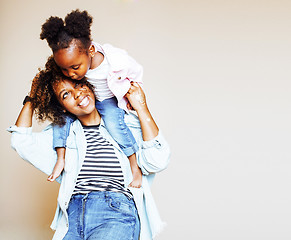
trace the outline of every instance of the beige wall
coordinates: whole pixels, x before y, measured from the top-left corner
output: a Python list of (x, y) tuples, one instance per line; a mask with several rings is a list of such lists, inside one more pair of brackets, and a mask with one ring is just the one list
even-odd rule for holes
[(46, 183), (46, 177), (21, 159), (10, 147), (10, 135), (4, 129), (14, 123), (21, 107), (22, 100), (29, 90), (30, 82), (39, 67), (43, 65), (50, 53), (47, 43), (39, 39), (40, 26), (51, 15), (63, 17), (74, 8), (86, 9), (94, 18), (92, 33), (94, 40), (101, 43), (108, 42), (125, 49), (145, 67), (144, 81), (150, 107), (172, 148), (172, 162), (167, 171), (157, 176), (153, 191), (162, 216), (168, 222), (168, 227), (157, 239), (162, 240), (171, 239), (222, 240), (259, 239), (282, 240), (291, 238), (291, 167), (290, 154), (291, 138), (291, 99), (290, 95), (291, 31), (291, 2), (287, 0), (216, 0), (183, 0), (179, 1), (153, 0), (133, 0), (37, 1), (5, 0), (0, 3), (1, 56), (0, 61), (2, 91), (0, 95), (1, 105), (1, 138), (0, 185), (1, 189), (0, 208), (0, 239), (50, 239), (52, 232), (48, 229), (55, 210), (58, 184)]

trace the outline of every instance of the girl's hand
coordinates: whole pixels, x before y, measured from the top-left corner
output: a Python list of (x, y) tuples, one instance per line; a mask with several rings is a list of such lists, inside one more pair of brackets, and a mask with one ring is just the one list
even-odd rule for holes
[(130, 106), (128, 105), (129, 108), (131, 106), (134, 110), (138, 111), (143, 109), (147, 107), (146, 102), (146, 98), (144, 92), (138, 83), (134, 82), (131, 82), (131, 86), (126, 95), (127, 98), (129, 102)]

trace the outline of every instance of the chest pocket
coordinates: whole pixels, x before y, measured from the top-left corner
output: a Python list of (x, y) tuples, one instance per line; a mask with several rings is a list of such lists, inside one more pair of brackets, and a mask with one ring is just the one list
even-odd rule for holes
[(64, 171), (67, 172), (71, 172), (73, 168), (74, 165), (77, 164), (76, 160), (77, 162), (78, 153), (77, 148), (76, 141), (74, 137), (68, 137), (67, 140), (65, 156), (65, 164)]
[(75, 137), (76, 136), (72, 137), (70, 135), (67, 139), (66, 146), (66, 148), (75, 149), (77, 148)]

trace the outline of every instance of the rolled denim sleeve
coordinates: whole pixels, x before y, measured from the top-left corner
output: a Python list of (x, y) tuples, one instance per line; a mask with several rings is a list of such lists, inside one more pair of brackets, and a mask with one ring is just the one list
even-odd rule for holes
[(147, 141), (143, 141), (141, 128), (140, 123), (138, 118), (135, 114), (130, 112), (130, 113), (125, 115), (125, 121), (128, 126), (132, 132), (139, 146), (139, 150), (136, 152), (137, 156), (137, 162), (143, 174), (146, 175), (159, 172), (163, 170), (168, 166), (170, 159), (170, 148), (168, 144), (160, 130), (157, 136), (151, 140)]
[[(55, 151), (53, 149), (52, 128), (50, 125), (41, 132), (32, 132), (32, 127), (18, 127), (14, 125), (8, 128), (7, 131), (11, 132), (12, 136), (11, 137), (11, 146), (19, 155), (22, 159), (28, 162), (47, 175), (51, 174), (52, 171), (56, 162), (57, 156)], [(60, 178), (58, 178), (57, 181), (60, 182)]]
[(141, 169), (143, 174), (146, 175), (159, 172), (163, 170), (168, 166), (170, 159), (170, 149), (169, 145), (165, 139), (161, 132), (159, 132), (159, 134), (153, 139), (149, 141), (143, 141), (140, 150), (139, 149), (137, 156), (138, 154), (137, 160), (138, 164)]

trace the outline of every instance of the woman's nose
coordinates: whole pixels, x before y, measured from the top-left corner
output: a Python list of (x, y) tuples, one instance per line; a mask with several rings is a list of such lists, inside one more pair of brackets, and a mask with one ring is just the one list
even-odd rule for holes
[(75, 92), (74, 96), (75, 94), (75, 99), (79, 98), (82, 93), (82, 91), (77, 89), (76, 88)]

